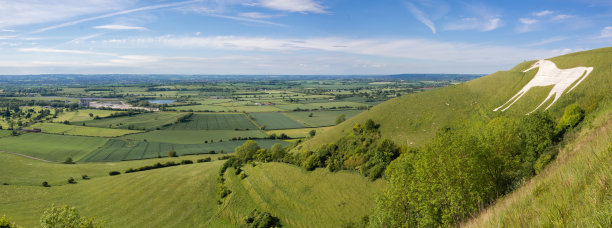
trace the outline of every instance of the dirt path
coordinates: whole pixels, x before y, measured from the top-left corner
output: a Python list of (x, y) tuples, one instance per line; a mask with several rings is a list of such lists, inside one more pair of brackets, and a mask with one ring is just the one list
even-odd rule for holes
[(5, 151), (0, 151), (0, 152), (10, 154), (21, 156), (28, 158), (37, 160), (50, 163), (61, 163), (59, 162), (51, 161), (40, 158), (35, 157), (22, 154), (16, 153)]

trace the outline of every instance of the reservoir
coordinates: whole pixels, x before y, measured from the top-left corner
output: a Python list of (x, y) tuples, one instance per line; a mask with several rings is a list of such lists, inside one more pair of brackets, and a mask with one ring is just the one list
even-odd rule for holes
[(146, 100), (150, 103), (157, 104), (170, 104), (175, 102), (175, 100)]

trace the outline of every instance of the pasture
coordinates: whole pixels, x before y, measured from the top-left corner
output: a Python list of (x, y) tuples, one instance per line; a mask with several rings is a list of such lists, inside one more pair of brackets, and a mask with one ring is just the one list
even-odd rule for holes
[(285, 129), (302, 128), (306, 126), (286, 116), (281, 113), (249, 113), (253, 120), (259, 124), (259, 126), (264, 127), (271, 130), (278, 129)]
[(142, 141), (171, 143), (182, 144), (198, 144), (206, 142), (204, 141), (210, 141), (219, 142), (220, 140), (227, 141), (235, 137), (248, 138), (262, 138), (266, 136), (262, 131), (256, 130), (243, 131), (227, 130), (156, 130), (143, 133), (127, 135), (120, 138), (122, 139), (137, 140)]
[(102, 137), (114, 137), (142, 132), (137, 130), (116, 129), (104, 128), (93, 127), (73, 125), (62, 124), (56, 123), (39, 123), (31, 126), (31, 128), (37, 128), (41, 129), (45, 133), (67, 135), (85, 136)]
[(38, 133), (28, 133), (18, 136), (4, 137), (0, 139), (1, 150), (35, 157), (58, 162), (63, 162), (65, 158), (70, 157), (75, 161), (77, 161), (90, 152), (104, 145), (108, 139), (97, 137), (72, 136)]
[(95, 120), (91, 120), (80, 122), (71, 122), (71, 124), (76, 125), (81, 125), (90, 126), (104, 128), (111, 128), (147, 130), (152, 130), (167, 125), (175, 123), (181, 117), (188, 114), (184, 113), (164, 112), (157, 112), (153, 113), (148, 113), (138, 114), (131, 116), (114, 117), (106, 118)]
[[(318, 127), (331, 126), (335, 125), (336, 118), (343, 113), (345, 115), (345, 119), (348, 119), (364, 111), (362, 110), (343, 110), (341, 111), (324, 111), (302, 112), (288, 112), (284, 114), (302, 123), (307, 126), (314, 127)], [(309, 116), (312, 112), (312, 117)]]
[(305, 138), (309, 136), (310, 131), (315, 130), (316, 134), (318, 134), (326, 131), (332, 127), (320, 127), (318, 128), (306, 128), (290, 129), (286, 129), (272, 130), (266, 131), (266, 135), (270, 135), (274, 134), (278, 136), (282, 134), (286, 134), (288, 136), (292, 138)]
[(67, 121), (74, 122), (91, 120), (96, 116), (103, 118), (110, 116), (113, 113), (121, 113), (124, 111), (109, 110), (87, 109), (80, 109), (82, 110), (70, 111), (65, 111), (58, 114), (57, 117), (52, 120), (52, 121), (57, 122), (62, 122)]
[(186, 120), (186, 121), (165, 127), (164, 130), (254, 130), (258, 129), (252, 122), (248, 120), (244, 114), (192, 114), (194, 115)]
[[(208, 143), (192, 144), (178, 144), (154, 142), (130, 141), (111, 139), (103, 146), (84, 157), (80, 162), (108, 162), (154, 158), (167, 157), (169, 151), (175, 151), (180, 156), (198, 154), (207, 154), (213, 151), (216, 153), (233, 153), (235, 148), (243, 144), (245, 140), (228, 141)], [(269, 148), (276, 143), (287, 145), (288, 143), (278, 140), (254, 140), (263, 148)]]

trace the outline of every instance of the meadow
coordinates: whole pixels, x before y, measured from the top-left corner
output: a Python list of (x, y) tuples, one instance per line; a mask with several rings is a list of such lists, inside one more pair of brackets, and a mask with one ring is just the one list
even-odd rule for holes
[(63, 162), (67, 157), (71, 157), (75, 161), (79, 160), (90, 152), (104, 145), (108, 139), (97, 137), (72, 136), (38, 133), (29, 133), (18, 136), (0, 138), (0, 145), (2, 145), (0, 150), (9, 152), (22, 154), (57, 162)]
[(248, 120), (244, 114), (195, 114), (183, 122), (182, 122), (165, 127), (164, 130), (254, 130), (259, 129), (252, 122)]
[[(193, 144), (178, 144), (154, 142), (134, 141), (129, 141), (110, 139), (105, 145), (82, 158), (79, 162), (108, 162), (144, 159), (166, 157), (168, 156), (168, 152), (173, 151), (180, 156), (198, 154), (221, 153), (232, 153), (234, 148), (243, 144), (245, 140), (226, 141), (220, 142)], [(270, 148), (274, 143), (289, 144), (279, 140), (256, 140), (261, 147), (266, 148)]]
[(318, 127), (333, 126), (336, 124), (336, 120), (338, 116), (344, 114), (346, 119), (352, 118), (354, 116), (364, 111), (362, 110), (343, 110), (341, 111), (324, 111), (302, 112), (288, 112), (284, 114), (302, 123), (307, 126), (312, 127)]
[(31, 128), (36, 128), (41, 129), (43, 133), (57, 134), (66, 135), (87, 136), (98, 137), (116, 137), (129, 134), (133, 134), (143, 132), (136, 130), (116, 129), (104, 128), (93, 127), (73, 125), (54, 123), (38, 123), (31, 126)]
[(114, 128), (136, 130), (151, 130), (175, 123), (178, 119), (187, 114), (183, 113), (163, 112), (157, 112), (155, 113), (148, 113), (138, 114), (131, 116), (114, 117), (110, 118), (105, 118), (94, 120), (80, 121), (70, 122), (70, 124), (77, 125), (86, 126), (90, 126), (102, 128)]
[(119, 138), (124, 139), (142, 141), (160, 142), (182, 144), (198, 144), (206, 142), (204, 141), (211, 142), (228, 141), (234, 138), (262, 138), (268, 136), (260, 130), (242, 130), (238, 131), (234, 130), (155, 130), (150, 132), (126, 135)]
[(285, 129), (302, 128), (306, 127), (304, 125), (286, 116), (281, 113), (250, 113), (251, 118), (263, 129), (275, 130), (276, 129)]

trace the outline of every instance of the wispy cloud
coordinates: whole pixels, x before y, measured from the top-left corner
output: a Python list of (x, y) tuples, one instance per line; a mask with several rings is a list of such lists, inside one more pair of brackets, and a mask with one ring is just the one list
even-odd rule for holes
[(599, 38), (612, 38), (612, 26), (607, 26), (609, 27), (606, 27), (601, 30)]
[(113, 56), (117, 56), (116, 54), (100, 52), (96, 52), (79, 50), (58, 49), (48, 48), (21, 48), (17, 51), (24, 52), (47, 53), (69, 54), (88, 55), (94, 55)]
[(164, 8), (175, 7), (179, 6), (194, 3), (199, 1), (197, 0), (193, 0), (191, 1), (187, 1), (164, 4), (154, 5), (137, 8), (126, 10), (116, 12), (93, 17), (86, 18), (63, 23), (39, 29), (29, 33), (32, 34), (39, 33), (55, 29), (61, 28), (78, 24), (85, 22), (97, 20), (112, 17), (129, 14), (137, 12), (147, 11), (152, 10)]
[(545, 16), (548, 15), (553, 14), (553, 11), (548, 10), (545, 10), (541, 11), (532, 13), (532, 15), (539, 17)]
[(529, 32), (533, 30), (533, 26), (540, 22), (539, 20), (530, 18), (519, 18), (519, 20), (518, 20), (520, 24), (517, 28), (517, 31), (522, 33)]
[(469, 30), (490, 31), (495, 30), (501, 26), (501, 19), (499, 18), (482, 19), (474, 18), (464, 18), (458, 21), (448, 23), (444, 27), (445, 30)]
[(547, 44), (554, 43), (566, 40), (569, 38), (567, 37), (551, 37), (553, 38), (546, 39), (538, 42), (532, 43), (523, 46), (531, 47), (536, 46), (546, 45)]
[(244, 12), (237, 14), (242, 17), (248, 18), (261, 19), (265, 19), (275, 17), (276, 15), (265, 14), (258, 12)]
[(405, 4), (418, 21), (419, 21), (425, 25), (431, 30), (433, 34), (436, 34), (436, 29), (435, 25), (432, 20), (429, 19), (425, 13), (424, 13), (420, 10), (413, 4), (410, 2), (406, 2)]
[(261, 0), (256, 4), (251, 4), (271, 9), (283, 11), (305, 13), (327, 13), (324, 7), (319, 3), (315, 1), (311, 0)]
[(285, 27), (286, 25), (269, 21), (265, 20), (250, 18), (246, 17), (234, 16), (218, 14), (206, 14), (207, 16), (214, 17), (222, 18), (239, 21), (254, 23), (270, 25), (276, 26)]
[(147, 28), (143, 27), (130, 26), (124, 25), (111, 24), (107, 25), (96, 26), (93, 28), (99, 29), (118, 30), (138, 30), (143, 31), (148, 30)]

